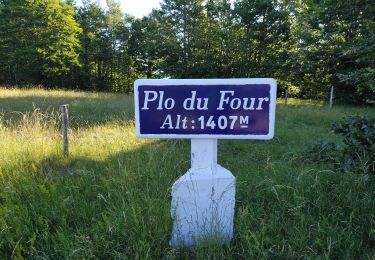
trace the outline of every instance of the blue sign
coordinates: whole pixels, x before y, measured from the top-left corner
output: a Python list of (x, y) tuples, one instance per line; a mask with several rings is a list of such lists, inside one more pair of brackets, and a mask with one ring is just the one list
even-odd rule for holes
[(274, 134), (275, 111), (276, 101), (276, 81), (272, 79), (221, 79), (189, 80), (152, 80), (136, 80), (135, 85), (135, 108), (137, 136), (148, 138), (211, 138), (234, 139), (271, 139)]

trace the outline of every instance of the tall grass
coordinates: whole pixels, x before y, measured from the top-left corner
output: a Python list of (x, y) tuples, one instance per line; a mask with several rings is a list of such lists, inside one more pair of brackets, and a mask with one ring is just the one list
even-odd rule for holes
[[(158, 258), (243, 258), (372, 258), (375, 254), (375, 198), (374, 179), (359, 175), (344, 174), (328, 164), (306, 162), (300, 154), (318, 139), (332, 140), (337, 138), (330, 131), (330, 125), (348, 114), (375, 114), (374, 108), (336, 106), (331, 113), (322, 103), (289, 99), (289, 107), (278, 104), (276, 122), (276, 137), (270, 141), (247, 141), (219, 140), (219, 163), (233, 172), (237, 179), (234, 241), (227, 245), (208, 244), (199, 249), (176, 251), (168, 246), (172, 225), (170, 215), (170, 190), (173, 182), (190, 167), (189, 140), (152, 140), (135, 138), (132, 96), (65, 91), (0, 89), (0, 258), (131, 258), (153, 259)], [(70, 157), (65, 157), (62, 152), (59, 106), (64, 103), (70, 103)]]

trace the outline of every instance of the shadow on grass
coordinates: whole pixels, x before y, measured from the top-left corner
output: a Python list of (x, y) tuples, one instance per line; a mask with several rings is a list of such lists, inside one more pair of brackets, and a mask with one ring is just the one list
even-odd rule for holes
[(135, 150), (116, 153), (103, 160), (93, 160), (88, 158), (72, 156), (68, 157), (60, 156), (50, 157), (37, 162), (30, 161), (24, 163), (22, 177), (13, 182), (12, 190), (3, 192), (5, 202), (0, 204), (0, 211), (6, 209), (9, 213), (1, 220), (12, 228), (3, 230), (0, 222), (0, 256), (8, 258), (12, 256), (33, 257), (43, 257), (72, 258), (93, 257), (105, 259), (118, 257), (133, 258), (138, 255), (141, 259), (150, 254), (157, 258), (163, 258), (170, 249), (168, 245), (172, 226), (170, 215), (170, 190), (173, 182), (189, 168), (189, 147), (186, 141), (160, 141), (142, 146)]
[[(167, 257), (177, 258), (206, 257), (213, 255), (224, 257), (234, 254), (231, 245), (220, 246), (215, 243), (210, 243), (192, 251), (185, 249), (178, 252), (168, 245), (172, 229), (172, 221), (170, 215), (171, 189), (173, 182), (190, 168), (190, 140), (163, 140), (143, 145), (134, 150), (118, 152), (102, 160), (96, 160), (72, 155), (68, 157), (60, 156), (49, 157), (37, 162), (25, 162), (23, 167), (28, 177), (18, 182), (13, 193), (7, 198), (14, 203), (7, 208), (13, 212), (4, 220), (10, 224), (17, 223), (19, 224), (1, 234), (0, 239), (7, 238), (9, 247), (0, 246), (0, 255), (10, 256), (15, 247), (24, 248), (19, 252), (19, 256), (28, 257), (38, 256), (64, 258), (74, 258), (91, 257), (104, 259), (117, 257), (124, 258), (148, 258), (159, 259)], [(222, 145), (223, 151), (219, 156), (224, 158), (233, 152), (237, 154), (246, 148), (237, 142), (232, 148), (227, 142)], [(231, 160), (223, 160), (224, 165), (237, 162)], [(21, 208), (21, 211), (12, 211), (12, 207)], [(236, 167), (242, 167), (245, 162), (238, 163)], [(35, 237), (33, 243), (28, 242)], [(22, 212), (22, 216), (16, 213)]]

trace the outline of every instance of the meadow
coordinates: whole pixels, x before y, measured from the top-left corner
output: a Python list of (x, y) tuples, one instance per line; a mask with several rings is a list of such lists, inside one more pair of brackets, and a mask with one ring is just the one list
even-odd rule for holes
[[(172, 183), (190, 167), (190, 140), (174, 140), (140, 139), (135, 137), (133, 99), (131, 95), (33, 89), (24, 90), (0, 87), (0, 259), (17, 258), (68, 259), (76, 258), (125, 259), (195, 258), (200, 259), (308, 258), (369, 259), (375, 258), (375, 176), (343, 173), (329, 163), (309, 161), (305, 150), (318, 140), (341, 141), (330, 131), (332, 124), (349, 115), (375, 115), (374, 107), (335, 106), (331, 112), (323, 102), (290, 99), (287, 107), (280, 99), (277, 107), (275, 137), (271, 141), (219, 140), (219, 163), (237, 177), (234, 237), (230, 244), (222, 246), (212, 243), (190, 250), (176, 251), (168, 245), (173, 224), (169, 212), (171, 198), (170, 194)], [(70, 104), (69, 116), (70, 128), (69, 133), (70, 153), (67, 158), (62, 152), (60, 104)]]

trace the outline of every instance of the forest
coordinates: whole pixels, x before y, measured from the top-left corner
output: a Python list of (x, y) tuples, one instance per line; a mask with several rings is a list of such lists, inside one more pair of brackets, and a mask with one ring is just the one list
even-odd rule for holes
[(287, 90), (294, 98), (325, 99), (332, 85), (335, 89), (335, 98), (347, 103), (366, 104), (375, 103), (375, 15), (374, 0), (292, 0), (165, 0), (147, 16), (138, 18), (122, 13), (117, 0), (106, 0), (106, 9), (95, 1), (85, 0), (79, 4), (73, 0), (0, 0), (0, 85), (29, 87), (39, 85), (46, 88), (78, 89), (87, 91), (132, 92), (134, 80), (140, 78), (246, 78), (269, 77), (277, 79), (280, 96)]

